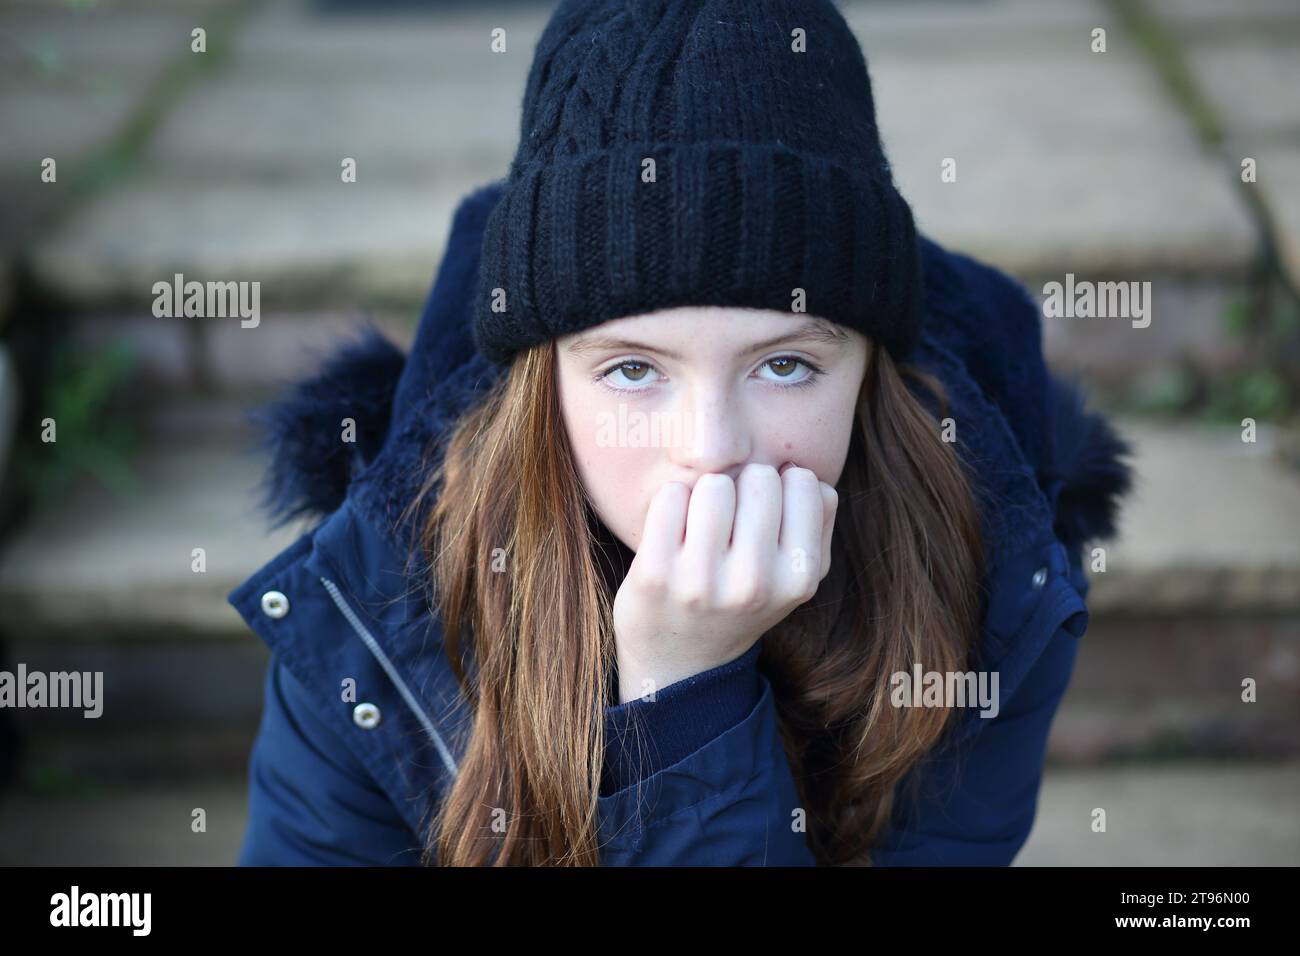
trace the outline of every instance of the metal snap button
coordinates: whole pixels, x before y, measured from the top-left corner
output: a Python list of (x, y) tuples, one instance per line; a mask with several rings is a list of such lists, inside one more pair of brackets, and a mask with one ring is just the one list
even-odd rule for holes
[(1048, 568), (1042, 567), (1034, 573), (1032, 580), (1032, 584), (1035, 589), (1041, 589), (1046, 582), (1048, 575)]
[(367, 730), (375, 728), (381, 721), (382, 717), (380, 709), (372, 703), (365, 702), (355, 705), (353, 712), (353, 720), (356, 725)]
[(271, 590), (262, 595), (261, 602), (262, 612), (272, 619), (282, 619), (289, 611), (289, 600), (281, 591)]

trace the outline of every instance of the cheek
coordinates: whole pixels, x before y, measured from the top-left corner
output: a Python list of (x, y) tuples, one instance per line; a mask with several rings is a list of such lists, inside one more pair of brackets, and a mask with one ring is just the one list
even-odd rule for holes
[(820, 479), (833, 485), (838, 482), (846, 458), (853, 420), (852, 397), (835, 396), (836, 400), (790, 411), (772, 420), (763, 437), (764, 458), (778, 465), (786, 460), (792, 460), (801, 466), (812, 469)]
[(635, 546), (639, 538), (649, 501), (657, 490), (653, 480), (662, 459), (662, 449), (651, 447), (612, 447), (600, 442), (596, 428), (592, 425), (570, 429), (570, 439), (580, 477), (598, 515), (608, 528), (630, 546)]

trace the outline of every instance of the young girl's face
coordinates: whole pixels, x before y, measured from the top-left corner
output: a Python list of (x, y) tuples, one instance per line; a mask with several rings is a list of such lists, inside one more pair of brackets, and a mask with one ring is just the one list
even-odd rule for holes
[(556, 339), (557, 386), (568, 435), (584, 487), (603, 523), (632, 551), (637, 551), (648, 505), (665, 482), (678, 481), (691, 488), (703, 473), (723, 473), (736, 480), (746, 464), (759, 463), (779, 468), (786, 460), (811, 470), (832, 487), (838, 482), (845, 462), (869, 343), (860, 333), (806, 314), (732, 307), (705, 306), (676, 308), (613, 320)]

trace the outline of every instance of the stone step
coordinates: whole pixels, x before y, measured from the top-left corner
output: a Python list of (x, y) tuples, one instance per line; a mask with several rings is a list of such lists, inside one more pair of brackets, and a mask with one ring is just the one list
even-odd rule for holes
[[(136, 655), (107, 665), (103, 654), (54, 655), (15, 648), (29, 671), (55, 672), (49, 661), (57, 656), (65, 671), (103, 667), (105, 700), (101, 717), (90, 719), (77, 712), (14, 710), (4, 716), (19, 728), (21, 776), (51, 782), (83, 780), (108, 785), (125, 780), (168, 781), (243, 771), (260, 718), (267, 651), (252, 638), (223, 644), (204, 659), (217, 665), (217, 678), (188, 698), (173, 690), (146, 686), (147, 677), (159, 681), (158, 664)], [(1126, 694), (1120, 689), (1101, 696), (1090, 684), (1089, 664), (1080, 664), (1053, 723), (1046, 753), (1055, 766), (1074, 766), (1196, 759), (1267, 761), (1300, 757), (1300, 742), (1294, 733), (1300, 714), (1293, 689), (1282, 687), (1291, 698), (1280, 700), (1278, 683), (1261, 682), (1261, 702), (1245, 705), (1229, 686), (1218, 698), (1166, 686), (1162, 690)], [(179, 666), (161, 673), (161, 683), (199, 684), (198, 675)], [(1163, 673), (1166, 685), (1176, 684), (1182, 669)], [(173, 647), (170, 658), (183, 661), (189, 648)]]
[(1266, 422), (1257, 423), (1256, 442), (1242, 441), (1243, 428), (1182, 423), (1170, 426), (1123, 417), (1115, 424), (1133, 448), (1134, 488), (1122, 511), (1118, 538), (1105, 546), (1106, 572), (1093, 573), (1089, 605), (1094, 615), (1205, 617), (1223, 621), (1255, 614), (1295, 615), (1300, 609), (1300, 473), (1297, 468), (1293, 435)]
[[(5, 794), (5, 812), (0, 814), (0, 866), (232, 866), (237, 858), (247, 818), (247, 780), (241, 773), (177, 782), (136, 782), (67, 793), (23, 789)], [(205, 810), (206, 830), (197, 834), (192, 827), (196, 807)]]
[(1222, 698), (1147, 694), (1125, 697), (1091, 698), (1073, 682), (1053, 723), (1047, 750), (1050, 759), (1062, 765), (1085, 765), (1192, 759), (1251, 760), (1275, 760), (1300, 756), (1296, 728), (1300, 723), (1300, 709), (1293, 700), (1249, 705), (1231, 696), (1234, 687), (1227, 687)]
[[(1211, 629), (1192, 621), (1137, 624), (1102, 618), (1085, 634), (1071, 681), (1053, 725), (1047, 754), (1062, 765), (1196, 758), (1266, 760), (1300, 755), (1295, 728), (1300, 722), (1300, 616)], [(192, 777), (218, 768), (239, 769), (260, 718), (264, 677), (270, 651), (247, 630), (227, 640), (193, 640), (179, 636), (107, 641), (93, 633), (63, 640), (24, 635), (8, 641), (0, 667), (13, 673), (21, 662), (28, 673), (89, 672), (103, 674), (97, 717), (86, 717), (81, 710), (10, 710), (4, 715), (21, 729), (27, 756), (54, 775), (82, 775), (97, 779)], [(1242, 680), (1255, 680), (1257, 701), (1242, 702)]]
[[(1099, 615), (1084, 636), (1064, 706), (1119, 708), (1143, 718), (1145, 701), (1180, 720), (1184, 711), (1203, 710), (1212, 718), (1250, 710), (1267, 715), (1289, 714), (1300, 706), (1300, 617), (1258, 617), (1213, 621), (1192, 617), (1145, 620)], [(234, 715), (256, 715), (261, 689), (250, 686), (266, 665), (268, 650), (246, 629), (235, 640), (193, 640), (181, 635), (138, 636), (128, 640), (106, 640), (99, 634), (66, 635), (61, 641), (19, 631), (7, 635), (8, 670), (21, 661), (35, 671), (98, 671), (114, 676), (105, 686), (105, 707), (112, 716), (143, 722), (165, 713), (189, 720), (213, 720)], [(1241, 682), (1248, 677), (1257, 682), (1258, 704), (1242, 707)], [(79, 712), (63, 717), (52, 711), (47, 721), (73, 728), (83, 726)]]
[[(63, 4), (13, 0), (4, 5), (4, 42), (0, 44), (0, 127), (5, 133), (0, 152), (0, 192), (6, 212), (0, 219), (0, 250), (6, 259), (24, 247), (60, 213), (80, 200), (69, 194), (78, 184), (106, 173), (105, 155), (120, 134), (147, 113), (182, 54), (188, 54), (190, 29), (226, 7), (212, 0), (137, 3), (129, 5)], [(45, 158), (56, 160), (57, 182), (45, 183), (41, 178)]]
[[(1014, 864), (1018, 866), (1294, 866), (1300, 859), (1300, 820), (1293, 810), (1300, 797), (1300, 763), (1187, 763), (1147, 766), (1046, 769), (1032, 833)], [(247, 783), (242, 774), (189, 782), (121, 786), (80, 794), (53, 795), (22, 790), (9, 794), (5, 813), (0, 815), (0, 865), (93, 866), (229, 866), (237, 857), (247, 817)], [(207, 810), (207, 833), (194, 834), (189, 824), (195, 807)], [(1099, 806), (1107, 810), (1107, 832), (1092, 832), (1093, 810)]]
[[(1300, 862), (1300, 817), (1294, 810), (1300, 800), (1300, 763), (1292, 761), (1274, 763), (1222, 762), (1046, 769), (1034, 827), (1015, 866), (1293, 866)], [(1106, 809), (1106, 833), (1092, 832), (1095, 808)]]
[(158, 425), (160, 420), (201, 420), (217, 412), (228, 416), (240, 406), (250, 407), (258, 395), (268, 396), (285, 386), (317, 372), (322, 361), (345, 342), (354, 339), (362, 326), (371, 321), (395, 344), (406, 350), (412, 341), (419, 313), (416, 309), (344, 312), (336, 309), (286, 312), (271, 308), (262, 312), (255, 327), (246, 327), (240, 317), (186, 318), (160, 318), (123, 311), (96, 312), (69, 322), (69, 340), (79, 354), (90, 356), (118, 346), (131, 354), (132, 370), (125, 403), (140, 405), (140, 426)]
[(393, 303), (411, 309), (423, 302), (441, 258), (451, 218), (460, 199), (477, 184), (464, 176), (432, 182), (376, 181), (346, 185), (326, 178), (294, 186), (269, 181), (216, 183), (197, 189), (183, 182), (152, 179), (142, 172), (108, 196), (81, 211), (69, 225), (33, 248), (28, 265), (35, 283), (75, 310), (92, 311), (120, 305), (137, 318), (151, 318), (155, 282), (171, 283), (178, 272), (188, 280), (259, 282), (260, 306), (364, 308)]
[[(22, 637), (42, 634), (99, 639), (189, 635), (197, 637), (232, 636), (247, 632), (242, 621), (224, 598), (237, 583), (293, 541), (299, 530), (295, 525), (269, 533), (256, 510), (261, 472), (253, 447), (236, 444), (196, 444), (192, 438), (146, 449), (133, 464), (138, 486), (134, 497), (125, 501), (92, 482), (85, 482), (56, 507), (38, 512), (0, 550), (0, 592), (10, 629)], [(193, 570), (195, 548), (204, 548), (206, 572)]]
[[(50, 646), (23, 642), (13, 649), (12, 661), (22, 661), (30, 672), (100, 668), (105, 677), (103, 715), (93, 720), (71, 712), (14, 710), (5, 715), (21, 727), (25, 773), (56, 780), (178, 779), (200, 776), (217, 768), (236, 773), (243, 765), (259, 719), (266, 652), (250, 635), (247, 640), (221, 643), (205, 659), (216, 664), (217, 678), (188, 696), (146, 683), (161, 664), (139, 653), (109, 663), (103, 653), (50, 653)], [(1179, 688), (1183, 665), (1149, 664), (1144, 677), (1163, 679), (1163, 688), (1129, 693), (1120, 688), (1100, 693), (1091, 679), (1098, 653), (1086, 647), (1053, 726), (1047, 749), (1049, 759), (1061, 765), (1189, 759), (1268, 760), (1300, 756), (1300, 743), (1293, 732), (1300, 718), (1293, 690), (1247, 660), (1234, 662), (1233, 672), (1264, 672), (1258, 704), (1244, 704), (1239, 700), (1239, 686), (1228, 680), (1218, 697)], [(164, 681), (186, 686), (198, 684), (196, 673), (179, 664), (163, 673)], [(1197, 657), (1224, 656), (1212, 648), (1186, 655), (1194, 671)], [(168, 659), (183, 662), (191, 648), (172, 647)]]
[[(40, 289), (85, 309), (112, 303), (146, 309), (151, 284), (178, 271), (193, 277), (260, 280), (267, 302), (341, 308), (422, 299), (443, 246), (457, 198), (505, 173), (517, 142), (520, 105), (533, 49), (549, 11), (533, 5), (484, 5), (436, 15), (404, 14), (371, 18), (322, 16), (308, 3), (280, 3), (261, 6), (236, 35), (223, 69), (186, 92), (142, 151), (133, 177), (91, 202), (32, 248), (28, 261)], [(1101, 277), (1241, 282), (1258, 251), (1258, 238), (1245, 204), (1217, 159), (1201, 151), (1184, 117), (1167, 98), (1140, 48), (1100, 3), (1003, 1), (979, 6), (944, 4), (942, 19), (906, 3), (848, 3), (844, 11), (868, 54), (885, 149), (923, 232), (1028, 279), (1073, 272)], [(1104, 55), (1089, 51), (1090, 30), (1098, 24), (1110, 28), (1111, 44)], [(338, 164), (345, 155), (359, 160), (359, 182), (341, 184)], [(488, 40), (494, 27), (506, 29), (507, 52), (492, 53)], [(959, 164), (956, 182), (943, 181), (940, 164), (950, 157)]]

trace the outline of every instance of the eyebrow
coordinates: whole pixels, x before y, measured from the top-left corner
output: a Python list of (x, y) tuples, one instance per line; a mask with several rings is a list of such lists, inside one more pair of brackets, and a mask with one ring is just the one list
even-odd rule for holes
[[(747, 355), (784, 343), (798, 341), (808, 341), (839, 347), (847, 342), (847, 334), (834, 326), (809, 319), (796, 329), (778, 336), (752, 344), (740, 355)], [(609, 350), (620, 350), (652, 352), (680, 361), (682, 356), (674, 352), (635, 340), (608, 336), (594, 336), (578, 340), (568, 346), (567, 350), (570, 354), (579, 355), (591, 352)]]

